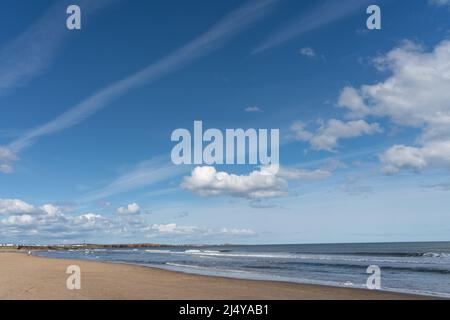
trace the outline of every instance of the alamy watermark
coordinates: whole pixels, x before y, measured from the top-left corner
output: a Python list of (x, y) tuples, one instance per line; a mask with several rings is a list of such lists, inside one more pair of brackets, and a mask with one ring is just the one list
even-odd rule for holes
[(262, 166), (273, 165), (276, 167), (279, 165), (279, 129), (226, 129), (224, 132), (215, 128), (204, 130), (202, 121), (194, 121), (193, 130), (193, 134), (189, 129), (179, 128), (173, 131), (171, 137), (171, 141), (177, 143), (173, 148), (171, 154), (172, 162), (177, 165), (185, 164), (208, 165), (219, 165), (223, 164), (232, 165), (237, 164), (241, 165), (243, 164), (264, 165)]
[(366, 22), (367, 29), (372, 30), (381, 30), (381, 8), (377, 5), (371, 5), (366, 9), (367, 14), (370, 14)]
[[(79, 5), (72, 4), (67, 7), (66, 12), (68, 16), (66, 22), (66, 26), (68, 30), (81, 30), (81, 9)], [(370, 15), (366, 21), (366, 25), (369, 30), (381, 30), (381, 8), (377, 5), (371, 5), (366, 8), (366, 13)]]
[(77, 265), (71, 265), (67, 267), (66, 272), (66, 273), (70, 275), (67, 279), (66, 282), (66, 286), (68, 290), (80, 290), (81, 288), (81, 268)]
[(66, 26), (68, 30), (81, 30), (81, 8), (77, 5), (70, 5), (69, 7), (68, 5), (66, 12), (69, 16), (67, 18), (66, 22)]
[(381, 270), (379, 266), (375, 265), (372, 265), (367, 268), (366, 273), (371, 274), (368, 278), (366, 282), (366, 287), (370, 290), (380, 290), (381, 288)]

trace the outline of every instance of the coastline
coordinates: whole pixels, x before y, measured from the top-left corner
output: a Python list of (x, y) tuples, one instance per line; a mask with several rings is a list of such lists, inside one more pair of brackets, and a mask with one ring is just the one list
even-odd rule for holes
[[(75, 299), (114, 300), (124, 299), (129, 300), (242, 300), (297, 300), (326, 299), (349, 300), (433, 299), (433, 297), (406, 294), (382, 291), (372, 291), (364, 289), (332, 287), (319, 285), (300, 284), (274, 281), (236, 279), (214, 276), (197, 275), (136, 265), (82, 260), (56, 259), (33, 256), (22, 252), (0, 251), (0, 299), (48, 300), (71, 300)], [(65, 271), (69, 265), (78, 265), (81, 269), (81, 290), (67, 290), (66, 285), (66, 280), (69, 276)]]

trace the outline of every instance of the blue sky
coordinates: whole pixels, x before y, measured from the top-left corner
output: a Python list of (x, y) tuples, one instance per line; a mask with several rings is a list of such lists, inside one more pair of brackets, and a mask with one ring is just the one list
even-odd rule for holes
[[(250, 1), (134, 1), (130, 3), (122, 0), (78, 1), (82, 14), (82, 30), (68, 31), (65, 25), (67, 1), (4, 1), (5, 10), (0, 13), (0, 199), (0, 242), (63, 242), (284, 243), (404, 241), (449, 240), (450, 140), (450, 65), (450, 2), (445, 0), (389, 1), (312, 1), (274, 0)], [(259, 178), (264, 168), (250, 165), (174, 166), (170, 159), (172, 131), (180, 127), (192, 130), (194, 120), (202, 120), (205, 128), (280, 128), (280, 171), (267, 180)], [(371, 3), (381, 7), (382, 30), (368, 30), (366, 8)]]

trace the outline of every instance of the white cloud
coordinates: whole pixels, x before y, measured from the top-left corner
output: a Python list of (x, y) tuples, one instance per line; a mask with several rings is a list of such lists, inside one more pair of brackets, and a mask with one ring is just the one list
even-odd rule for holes
[(224, 235), (231, 236), (243, 236), (241, 235), (252, 236), (257, 234), (252, 230), (248, 229), (229, 228), (223, 228), (218, 232)]
[(253, 107), (249, 107), (245, 108), (245, 112), (262, 112), (262, 110), (257, 106), (251, 106)]
[(294, 134), (294, 138), (295, 140), (304, 141), (309, 141), (314, 135), (306, 129), (306, 125), (302, 122), (300, 121), (296, 121), (291, 125), (290, 129), (293, 134)]
[(339, 98), (338, 106), (347, 108), (352, 111), (346, 115), (350, 118), (360, 118), (365, 116), (370, 113), (369, 107), (365, 104), (364, 100), (355, 88), (351, 87), (345, 87), (342, 91)]
[(0, 215), (24, 215), (24, 214), (36, 216), (57, 217), (55, 216), (61, 215), (65, 212), (70, 211), (70, 208), (66, 207), (57, 206), (53, 204), (45, 204), (39, 207), (37, 207), (21, 200), (17, 199), (0, 199)]
[(339, 139), (348, 138), (353, 138), (365, 135), (371, 135), (383, 132), (378, 123), (374, 123), (370, 124), (363, 120), (357, 120), (345, 122), (335, 119), (331, 119), (326, 122), (319, 121), (320, 126), (315, 133), (310, 132), (305, 129), (305, 125), (300, 122), (295, 122), (291, 127), (291, 129), (294, 134), (294, 138), (301, 141), (308, 141), (313, 149), (318, 150), (324, 150), (332, 152), (338, 144)]
[(429, 166), (434, 167), (443, 167), (450, 168), (450, 140), (443, 141), (434, 141), (425, 143), (422, 147), (413, 147), (402, 145), (395, 145), (379, 156), (382, 163), (383, 171), (387, 173), (394, 173), (398, 172), (403, 168), (408, 168), (416, 170), (422, 170)]
[(25, 214), (23, 215), (16, 215), (10, 216), (2, 220), (1, 223), (5, 225), (28, 225), (32, 224), (35, 220), (32, 216)]
[(429, 4), (432, 5), (437, 6), (441, 6), (450, 5), (450, 0), (428, 0)]
[(13, 172), (14, 170), (12, 166), (8, 164), (0, 164), (0, 173), (9, 174)]
[(412, 147), (401, 145), (397, 145), (392, 147), (388, 150), (382, 155), (380, 157), (382, 164), (384, 173), (395, 173), (399, 171), (403, 167), (408, 167), (416, 169), (422, 169), (426, 167), (426, 161), (420, 149)]
[(52, 204), (46, 204), (42, 206), (41, 207), (40, 209), (46, 214), (51, 217), (54, 217), (61, 213), (61, 208)]
[(0, 161), (4, 162), (8, 162), (17, 160), (17, 157), (10, 149), (3, 147), (0, 146)]
[(312, 58), (316, 57), (316, 53), (314, 49), (309, 47), (304, 47), (306, 48), (301, 48), (299, 51), (301, 55), (306, 56), (304, 57)]
[(173, 223), (169, 223), (171, 224), (157, 224), (152, 227), (160, 232), (161, 232), (165, 233), (170, 232), (168, 233), (173, 232), (177, 229), (177, 224)]
[(293, 180), (314, 179), (318, 179), (330, 177), (331, 173), (329, 170), (320, 169), (314, 170), (309, 170), (293, 168), (284, 168), (282, 167), (277, 174), (279, 177), (288, 180)]
[(384, 171), (392, 173), (406, 167), (422, 170), (430, 166), (443, 166), (447, 167), (450, 162), (450, 154), (449, 149), (450, 139), (450, 41), (445, 40), (435, 46), (433, 50), (427, 51), (421, 46), (406, 40), (401, 46), (376, 59), (376, 65), (381, 70), (392, 73), (385, 81), (372, 85), (364, 85), (359, 88), (347, 87), (342, 92), (338, 105), (349, 110), (349, 115), (358, 117), (365, 116), (386, 117), (396, 125), (418, 129), (422, 132), (416, 140), (416, 145), (412, 146), (398, 145), (392, 147), (380, 156)]
[(11, 163), (19, 159), (15, 153), (14, 153), (8, 148), (0, 146), (0, 173), (4, 173), (8, 174), (13, 172), (13, 167), (12, 169)]
[(155, 230), (160, 233), (165, 234), (179, 234), (177, 235), (184, 234), (191, 234), (199, 230), (198, 229), (198, 228), (191, 226), (180, 226), (175, 223), (169, 223), (167, 224), (155, 224), (151, 226), (151, 229)]
[(227, 194), (238, 197), (242, 197), (254, 199), (261, 198), (268, 198), (286, 195), (286, 181), (276, 176), (275, 172), (269, 167), (264, 167), (259, 171), (254, 171), (247, 175), (241, 175), (229, 174), (225, 172), (219, 172), (213, 167), (209, 166), (195, 167), (190, 176), (185, 177), (181, 187), (194, 192), (202, 196), (210, 196), (222, 194)]
[(100, 215), (93, 213), (85, 213), (87, 214), (83, 214), (77, 217), (75, 217), (75, 221), (78, 223), (84, 223), (92, 225), (93, 224), (106, 220), (106, 218)]
[(362, 114), (383, 117), (388, 117), (395, 123), (399, 125), (424, 128), (426, 134), (433, 135), (439, 130), (447, 131), (450, 121), (450, 87), (450, 41), (444, 41), (439, 44), (430, 52), (424, 51), (422, 47), (410, 42), (405, 41), (402, 46), (394, 49), (385, 55), (376, 59), (378, 67), (389, 71), (393, 74), (385, 81), (372, 85), (364, 85), (358, 89), (349, 86), (342, 91), (340, 102), (340, 106), (349, 109), (351, 116), (356, 110), (358, 117)]
[(139, 214), (141, 210), (140, 206), (136, 203), (133, 203), (129, 204), (125, 207), (119, 207), (117, 210), (117, 214), (122, 215), (134, 215)]
[(323, 170), (310, 171), (299, 169), (286, 169), (275, 166), (262, 167), (259, 171), (254, 171), (246, 175), (242, 175), (230, 174), (226, 172), (219, 172), (213, 167), (209, 166), (195, 167), (190, 176), (185, 177), (181, 187), (203, 196), (229, 195), (235, 197), (240, 197), (255, 200), (269, 198), (280, 197), (288, 195), (287, 186), (288, 188), (288, 180), (293, 180), (319, 178), (327, 177), (331, 174)]
[[(134, 239), (134, 241), (144, 241), (149, 238), (162, 237), (173, 237), (177, 239), (198, 239), (219, 237), (248, 236), (254, 236), (256, 233), (249, 229), (243, 228), (205, 228), (171, 223), (153, 224), (146, 221), (142, 216), (130, 215), (112, 215), (108, 216), (90, 212), (77, 215), (68, 215), (63, 208), (52, 204), (48, 204), (38, 207), (17, 199), (0, 199), (0, 213), (3, 217), (0, 221), (0, 233), (4, 239), (9, 238), (21, 243), (38, 241), (55, 242), (78, 242), (89, 239), (105, 239), (110, 242), (112, 236), (116, 239)], [(137, 209), (132, 203), (127, 209), (133, 211)]]
[(0, 214), (3, 215), (25, 214), (35, 213), (36, 209), (35, 207), (21, 200), (17, 199), (0, 199)]

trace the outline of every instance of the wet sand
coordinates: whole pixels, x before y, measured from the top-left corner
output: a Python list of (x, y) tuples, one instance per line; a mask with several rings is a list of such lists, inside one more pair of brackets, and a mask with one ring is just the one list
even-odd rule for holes
[[(172, 300), (191, 299), (229, 300), (234, 299), (271, 299), (275, 300), (286, 299), (418, 299), (422, 297), (410, 295), (358, 289), (296, 284), (271, 281), (259, 281), (232, 279), (217, 277), (193, 275), (138, 266), (119, 264), (73, 260), (53, 259), (30, 256), (24, 253), (12, 252), (0, 252), (0, 299), (20, 299), (33, 300), (54, 299), (59, 300), (82, 299), (135, 299), (139, 300), (148, 299), (168, 299)], [(78, 265), (81, 269), (81, 290), (67, 290), (66, 281), (69, 276), (65, 271), (69, 265)]]

